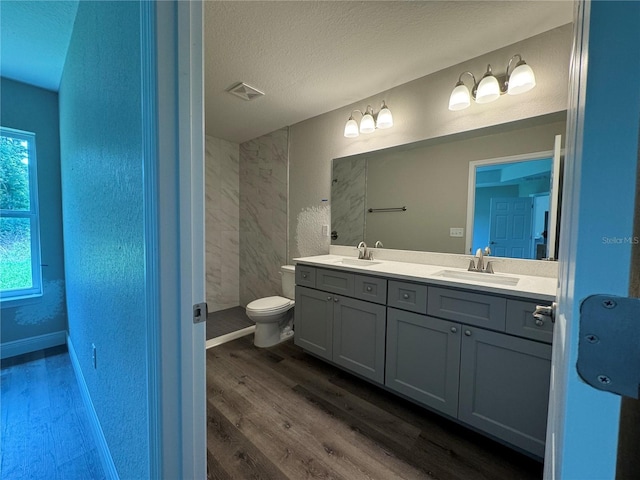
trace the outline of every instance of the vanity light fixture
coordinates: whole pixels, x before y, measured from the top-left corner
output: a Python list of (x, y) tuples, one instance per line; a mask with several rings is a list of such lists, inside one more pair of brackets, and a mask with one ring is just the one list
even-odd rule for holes
[[(393, 118), (391, 113), (384, 100), (383, 100), (380, 111), (376, 114), (371, 106), (367, 105), (365, 111), (355, 110), (352, 111), (348, 120), (345, 125), (344, 132), (344, 136), (348, 138), (353, 138), (358, 137), (360, 133), (372, 133), (376, 128), (381, 129), (389, 128), (393, 126)], [(353, 116), (356, 113), (360, 113), (361, 117), (359, 126)]]
[[(472, 97), (477, 103), (489, 103), (496, 100), (503, 94), (516, 95), (527, 92), (536, 86), (535, 76), (530, 66), (525, 63), (520, 54), (513, 55), (508, 63), (505, 76), (496, 78), (492, 71), (491, 64), (487, 65), (487, 70), (478, 83), (472, 72), (467, 71), (462, 73), (451, 94), (449, 102), (449, 110), (455, 111), (464, 109), (470, 106)], [(471, 92), (462, 80), (464, 75), (468, 75), (472, 77), (473, 81), (473, 86)], [(511, 72), (510, 71), (513, 61), (517, 58), (518, 60)]]

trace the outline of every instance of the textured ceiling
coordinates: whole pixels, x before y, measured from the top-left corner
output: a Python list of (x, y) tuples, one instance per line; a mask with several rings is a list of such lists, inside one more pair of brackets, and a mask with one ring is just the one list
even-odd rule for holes
[[(355, 102), (393, 87), (571, 22), (573, 9), (572, 1), (519, 1), (364, 1), (323, 1), (205, 2), (205, 76), (206, 134), (237, 142), (241, 142)], [(225, 90), (241, 80), (264, 92), (265, 96), (248, 102), (228, 94)]]
[(0, 72), (2, 76), (54, 91), (58, 90), (78, 6), (78, 1), (20, 1), (0, 0)]
[[(571, 22), (573, 6), (571, 0), (460, 1), (214, 1), (205, 1), (205, 110), (207, 134), (235, 142), (241, 142), (355, 102), (401, 84)], [(4, 76), (52, 90), (58, 89), (77, 8), (78, 1), (22, 1), (0, 0), (0, 73)], [(246, 82), (266, 95), (249, 102), (231, 95), (225, 90), (239, 82)]]

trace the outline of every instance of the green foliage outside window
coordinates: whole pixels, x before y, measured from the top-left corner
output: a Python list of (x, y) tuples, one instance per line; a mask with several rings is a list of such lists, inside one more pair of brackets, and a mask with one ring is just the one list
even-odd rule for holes
[(33, 214), (30, 203), (29, 148), (28, 142), (22, 138), (4, 135), (0, 135), (0, 209), (2, 213), (0, 220), (0, 291), (10, 290), (29, 289), (33, 287), (33, 278), (31, 242), (31, 218)]

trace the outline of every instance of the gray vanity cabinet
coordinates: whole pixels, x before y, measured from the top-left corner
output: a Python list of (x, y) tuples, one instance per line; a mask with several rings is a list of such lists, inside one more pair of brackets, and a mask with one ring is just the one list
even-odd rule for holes
[(333, 362), (377, 383), (384, 383), (386, 310), (385, 306), (371, 303), (351, 298), (334, 295), (333, 326)]
[(544, 344), (478, 328), (463, 326), (460, 374), (458, 419), (466, 423), (534, 454), (540, 457), (544, 456), (551, 362), (551, 345)]
[(333, 356), (333, 294), (296, 285), (295, 298), (294, 318), (295, 326), (294, 343), (304, 349), (327, 360), (332, 360)]
[(295, 331), (294, 340), (295, 344), (312, 353), (335, 363), (364, 377), (379, 383), (384, 383), (384, 374), (386, 314), (385, 306), (339, 295), (329, 292), (296, 286), (296, 303), (294, 311)]
[(430, 407), (453, 417), (457, 417), (461, 337), (461, 328), (460, 324), (391, 308), (387, 309), (386, 373), (385, 386)]

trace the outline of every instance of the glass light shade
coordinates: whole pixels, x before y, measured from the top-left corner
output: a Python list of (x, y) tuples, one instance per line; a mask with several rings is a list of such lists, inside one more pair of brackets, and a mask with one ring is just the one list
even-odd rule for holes
[(463, 84), (458, 84), (453, 90), (450, 97), (449, 104), (449, 110), (454, 111), (461, 110), (466, 108), (470, 106), (470, 93), (468, 88)]
[(508, 94), (515, 95), (527, 92), (536, 86), (535, 76), (532, 69), (527, 64), (523, 63), (517, 66), (509, 77), (508, 88)]
[(357, 122), (352, 118), (350, 118), (347, 122), (345, 126), (344, 132), (344, 136), (348, 138), (354, 138), (359, 136), (359, 131)]
[(382, 129), (389, 128), (393, 126), (393, 118), (391, 113), (389, 109), (385, 106), (386, 107), (382, 108), (378, 115), (376, 124), (377, 128)]
[(498, 82), (496, 78), (492, 75), (487, 76), (483, 77), (478, 86), (476, 94), (476, 102), (481, 104), (488, 103), (492, 102), (498, 99), (500, 95), (500, 87)]
[(372, 133), (375, 129), (375, 122), (372, 115), (370, 113), (366, 113), (362, 118), (360, 124), (360, 133)]

